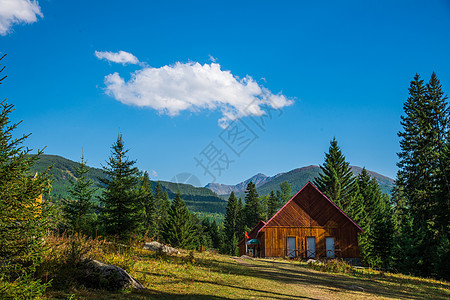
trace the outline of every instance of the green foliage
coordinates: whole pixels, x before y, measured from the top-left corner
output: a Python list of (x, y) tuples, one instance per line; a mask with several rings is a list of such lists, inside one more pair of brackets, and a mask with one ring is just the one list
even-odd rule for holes
[(354, 191), (354, 177), (348, 162), (345, 161), (345, 157), (342, 153), (340, 147), (339, 147), (335, 138), (330, 143), (329, 152), (325, 154), (325, 162), (320, 168), (322, 172), (315, 178), (314, 183), (318, 188), (321, 191), (331, 200), (342, 209), (346, 211)]
[(75, 181), (71, 180), (71, 185), (68, 189), (68, 194), (70, 198), (63, 200), (63, 208), (64, 216), (72, 230), (76, 232), (82, 232), (86, 234), (93, 234), (93, 230), (94, 226), (93, 222), (95, 219), (94, 209), (95, 207), (92, 201), (93, 196), (97, 189), (92, 187), (94, 182), (86, 177), (89, 172), (89, 167), (87, 166), (83, 154), (78, 167), (75, 168), (74, 176), (76, 177)]
[(211, 223), (210, 223), (208, 218), (203, 218), (201, 222), (198, 222), (197, 228), (197, 232), (196, 234), (199, 240), (199, 246), (201, 246), (203, 250), (204, 249), (212, 249), (213, 247), (213, 242), (210, 229), (211, 227)]
[(238, 256), (239, 254), (239, 249), (237, 243), (238, 245), (239, 240), (235, 234), (234, 233), (232, 240), (230, 242), (230, 247), (229, 254), (233, 256)]
[(277, 190), (277, 197), (279, 198), (280, 206), (280, 207), (289, 201), (292, 196), (291, 186), (289, 182), (285, 181), (284, 181), (280, 184), (279, 188), (280, 188), (278, 192)]
[(264, 195), (260, 196), (261, 216), (261, 220), (266, 221), (268, 220), (268, 209), (269, 195)]
[[(70, 197), (68, 190), (71, 181), (78, 179), (75, 174), (78, 167), (79, 169), (79, 163), (73, 161), (56, 155), (50, 155), (42, 154), (39, 159), (34, 165), (30, 167), (32, 173), (42, 173), (50, 167), (49, 174), (52, 179), (51, 189), (49, 194), (43, 196), (50, 199), (53, 201), (58, 201), (62, 199), (66, 199)], [(86, 180), (91, 180), (95, 185), (99, 185), (102, 182), (97, 178), (104, 178), (105, 176), (103, 170), (97, 168), (89, 167), (89, 171), (86, 175)], [(96, 201), (96, 197), (101, 195), (102, 188), (98, 188), (94, 194), (94, 202)]]
[(280, 203), (279, 199), (275, 194), (273, 190), (272, 190), (269, 196), (268, 205), (268, 210), (267, 215), (269, 220), (280, 208)]
[(159, 230), (157, 220), (158, 216), (157, 205), (156, 199), (154, 195), (151, 186), (151, 182), (148, 173), (144, 172), (143, 176), (141, 178), (140, 189), (140, 193), (139, 197), (141, 201), (142, 206), (144, 210), (143, 229), (146, 236), (153, 238), (157, 237), (159, 234)]
[(138, 168), (134, 167), (135, 161), (128, 159), (127, 154), (128, 150), (125, 150), (122, 136), (120, 133), (115, 143), (113, 144), (111, 154), (104, 171), (107, 176), (106, 178), (100, 178), (104, 188), (100, 201), (104, 206), (101, 211), (101, 221), (106, 234), (111, 235), (115, 235), (123, 240), (129, 237), (130, 235), (138, 230), (142, 220), (142, 211), (139, 206), (138, 181)]
[(347, 211), (352, 218), (363, 228), (364, 232), (359, 235), (359, 245), (362, 261), (367, 265), (374, 267), (386, 267), (390, 261), (390, 258), (393, 245), (393, 225), (392, 212), (389, 198), (386, 194), (382, 193), (378, 184), (374, 178), (369, 175), (365, 169), (356, 178), (356, 192), (351, 201)]
[[(29, 135), (24, 135), (15, 139), (13, 132), (20, 123), (11, 123), (10, 116), (13, 110), (13, 104), (9, 104), (5, 101), (0, 102), (0, 294), (2, 298), (28, 297), (32, 298), (42, 293), (46, 287), (33, 279), (34, 271), (40, 261), (40, 255), (44, 249), (44, 242), (43, 238), (50, 227), (52, 219), (47, 204), (37, 200), (42, 200), (42, 194), (48, 192), (49, 184), (48, 170), (38, 174), (31, 173), (30, 168), (39, 158), (43, 151), (39, 151), (35, 156), (28, 155), (31, 149), (25, 148), (22, 145)], [(1, 84), (5, 77), (4, 76), (0, 81)]]
[(351, 266), (346, 262), (338, 259), (333, 259), (323, 262), (312, 262), (308, 263), (308, 267), (318, 271), (334, 273), (350, 274), (354, 275), (358, 272)]
[[(405, 115), (401, 117), (401, 123), (403, 130), (399, 133), (401, 150), (398, 154), (399, 158), (398, 166), (399, 170), (396, 182), (396, 191), (394, 198), (396, 216), (395, 220), (397, 241), (395, 256), (396, 267), (421, 276), (434, 276), (449, 279), (450, 270), (447, 263), (449, 250), (441, 246), (446, 244), (449, 238), (450, 185), (448, 179), (448, 140), (450, 117), (448, 102), (434, 71), (429, 82), (426, 86), (418, 74), (410, 83), (409, 96), (404, 105)], [(411, 260), (407, 261), (401, 257), (402, 246)]]
[(223, 240), (221, 236), (221, 230), (220, 232), (219, 227), (217, 224), (215, 220), (214, 220), (210, 223), (209, 230), (209, 234), (212, 240), (212, 244), (213, 248), (217, 249), (221, 249), (222, 247)]
[(43, 284), (41, 280), (35, 279), (31, 275), (27, 274), (19, 278), (12, 282), (0, 280), (0, 299), (8, 300), (27, 299), (42, 299), (41, 297), (43, 296), (46, 290), (50, 285), (50, 283)]
[(235, 239), (243, 233), (238, 230), (240, 230), (240, 226), (239, 222), (241, 222), (240, 216), (241, 214), (240, 207), (237, 199), (233, 191), (231, 193), (228, 200), (227, 208), (225, 216), (224, 225), (224, 232), (225, 238), (226, 248), (225, 252), (233, 256), (235, 246), (233, 243), (233, 237)]
[(245, 216), (245, 222), (244, 224), (250, 228), (253, 228), (263, 217), (263, 213), (260, 201), (260, 197), (256, 191), (255, 185), (250, 181), (247, 186), (245, 200), (244, 214)]
[[(181, 195), (191, 212), (211, 214), (225, 214), (226, 201), (221, 198), (210, 190), (203, 187), (195, 187), (188, 184), (174, 183), (163, 181), (151, 181), (152, 189), (155, 190), (157, 185), (161, 184), (162, 193), (167, 192), (169, 200), (175, 197), (178, 187), (180, 190)], [(50, 193), (43, 196), (58, 202), (62, 199), (69, 197), (67, 189), (70, 184), (70, 180), (75, 180), (75, 170), (78, 166), (78, 163), (72, 161), (56, 155), (41, 155), (39, 160), (31, 168), (33, 173), (37, 172), (41, 173), (49, 167), (52, 166), (49, 173), (52, 177), (52, 185)], [(105, 178), (106, 176), (103, 170), (91, 166), (86, 178), (92, 181), (100, 186), (94, 194), (93, 201), (95, 204), (99, 204), (98, 201), (103, 191), (102, 184), (99, 178)]]
[(168, 213), (168, 218), (163, 228), (163, 233), (162, 233), (164, 241), (172, 246), (186, 249), (190, 249), (195, 247), (195, 232), (191, 220), (191, 216), (184, 202), (181, 198), (180, 193), (177, 193), (174, 200), (173, 200)]

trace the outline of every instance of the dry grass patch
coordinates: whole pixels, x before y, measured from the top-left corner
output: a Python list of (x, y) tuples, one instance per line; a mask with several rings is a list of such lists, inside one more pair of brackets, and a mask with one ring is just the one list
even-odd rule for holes
[(134, 291), (109, 292), (101, 290), (89, 289), (76, 284), (54, 287), (47, 292), (46, 296), (52, 299), (378, 299), (450, 299), (450, 285), (446, 282), (418, 278), (396, 274), (381, 273), (374, 271), (364, 273), (358, 272), (347, 274), (330, 273), (315, 270), (306, 264), (294, 261), (264, 259), (246, 260), (208, 252), (203, 253), (182, 251), (180, 255), (168, 256), (141, 249), (139, 244), (134, 247), (115, 246), (99, 240), (88, 240), (84, 242), (86, 255), (92, 258), (122, 267), (145, 286), (147, 290), (138, 292)]

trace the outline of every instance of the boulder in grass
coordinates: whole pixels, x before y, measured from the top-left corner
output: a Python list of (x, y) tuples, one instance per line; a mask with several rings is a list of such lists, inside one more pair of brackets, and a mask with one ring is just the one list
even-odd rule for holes
[(149, 242), (145, 243), (143, 249), (152, 251), (159, 252), (167, 254), (180, 254), (180, 252), (176, 249), (163, 244), (155, 241), (151, 241), (153, 242)]
[(115, 291), (123, 289), (145, 289), (143, 285), (124, 270), (118, 267), (113, 265), (109, 265), (96, 260), (85, 260), (82, 265), (82, 272), (81, 279), (83, 284), (89, 287), (98, 288)]

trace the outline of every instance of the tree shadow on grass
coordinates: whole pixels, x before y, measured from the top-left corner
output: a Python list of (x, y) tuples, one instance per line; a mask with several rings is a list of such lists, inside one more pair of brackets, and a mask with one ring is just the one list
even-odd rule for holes
[[(238, 259), (234, 261), (220, 260), (214, 257), (200, 257), (195, 264), (214, 272), (222, 274), (241, 275), (264, 279), (277, 281), (284, 284), (296, 284), (308, 287), (314, 287), (330, 293), (346, 293), (355, 297), (362, 296), (369, 297), (374, 296), (407, 299), (421, 299), (425, 298), (448, 299), (449, 293), (438, 289), (449, 289), (449, 285), (441, 284), (435, 284), (431, 285), (427, 282), (412, 278), (384, 277), (366, 274), (361, 278), (345, 275), (315, 271), (290, 262), (266, 260), (246, 260)], [(234, 289), (244, 289), (258, 294), (257, 298), (284, 299), (302, 298), (290, 294), (250, 288), (231, 284), (202, 280), (188, 279), (179, 277), (148, 272), (147, 274), (153, 276), (166, 276), (175, 282), (182, 282), (193, 281), (212, 285), (228, 287)], [(196, 299), (193, 295), (183, 295), (164, 293), (157, 291), (147, 291), (157, 298), (178, 299)], [(186, 263), (183, 259), (175, 258), (168, 259), (174, 264), (185, 265)], [(211, 299), (229, 299), (218, 296), (204, 295), (202, 296)], [(202, 299), (199, 293), (198, 299)]]
[[(230, 284), (217, 282), (208, 280), (192, 279), (171, 275), (170, 283), (176, 284), (177, 283), (198, 283), (214, 285), (222, 287), (228, 287), (234, 289), (249, 291), (253, 293), (256, 298), (261, 299), (265, 298), (269, 299), (306, 299), (315, 300), (316, 298), (305, 297), (299, 296), (293, 296), (288, 294), (258, 289), (246, 287)], [(139, 272), (147, 275), (154, 276), (166, 277), (167, 275), (146, 271), (139, 271)], [(231, 299), (217, 296), (205, 295), (205, 297), (216, 297), (219, 299)], [(190, 297), (190, 295), (175, 295), (182, 297)], [(169, 282), (165, 281), (162, 285), (166, 285)], [(215, 300), (216, 298), (210, 298)]]
[[(392, 284), (399, 281), (386, 278), (360, 278), (347, 276), (339, 274), (334, 274), (314, 271), (301, 266), (290, 263), (277, 261), (257, 261), (256, 263), (241, 261), (239, 262), (255, 272), (251, 276), (273, 280), (281, 281), (285, 283), (313, 285), (319, 286), (333, 292), (337, 289), (350, 292), (359, 291), (380, 297), (391, 297), (405, 299), (422, 299), (426, 298), (443, 299), (448, 299), (448, 293), (436, 290), (432, 291), (426, 283), (419, 280), (410, 280), (406, 279), (404, 283), (400, 282), (397, 286)], [(404, 286), (407, 284), (412, 284), (416, 287)], [(437, 285), (445, 288), (445, 286)]]

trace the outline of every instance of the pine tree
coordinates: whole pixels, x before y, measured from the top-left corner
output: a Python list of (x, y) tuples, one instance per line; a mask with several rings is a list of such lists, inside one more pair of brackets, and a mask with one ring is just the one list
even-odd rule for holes
[(75, 169), (74, 175), (76, 179), (75, 181), (71, 180), (70, 185), (68, 189), (69, 199), (63, 201), (63, 208), (64, 216), (68, 222), (71, 229), (76, 232), (82, 232), (86, 234), (93, 234), (93, 222), (95, 218), (94, 211), (95, 207), (92, 201), (92, 198), (97, 189), (93, 185), (93, 181), (87, 178), (89, 168), (83, 154), (82, 154), (80, 163), (78, 165)]
[(269, 195), (264, 195), (260, 196), (261, 216), (261, 220), (266, 221), (268, 220), (268, 209)]
[(231, 255), (233, 247), (232, 242), (233, 236), (239, 235), (239, 214), (240, 214), (238, 205), (238, 201), (235, 195), (232, 191), (228, 199), (223, 228), (224, 226), (225, 241), (229, 246), (226, 252)]
[[(403, 130), (399, 133), (401, 150), (398, 154), (399, 158), (398, 167), (397, 188), (403, 192), (405, 203), (405, 208), (409, 211), (412, 227), (411, 231), (414, 232), (414, 248), (413, 252), (418, 253), (418, 261), (411, 261), (410, 269), (419, 275), (425, 276), (436, 275), (435, 270), (439, 269), (441, 263), (436, 254), (441, 242), (446, 242), (448, 235), (448, 208), (448, 196), (450, 192), (445, 173), (445, 141), (449, 128), (449, 112), (447, 100), (442, 91), (440, 83), (434, 72), (429, 82), (426, 86), (417, 74), (410, 83), (409, 96), (404, 105), (405, 115), (401, 117), (401, 123)], [(407, 231), (400, 236), (408, 240), (408, 228), (403, 228)]]
[(245, 225), (249, 228), (253, 228), (262, 218), (262, 211), (261, 207), (260, 198), (256, 190), (255, 184), (253, 182), (249, 182), (247, 186), (245, 200), (244, 214), (245, 216)]
[(282, 206), (289, 201), (292, 196), (291, 186), (286, 180), (279, 185), (280, 189), (281, 190), (277, 191), (277, 196), (279, 199), (279, 206), (277, 210)]
[(355, 188), (355, 193), (352, 198), (350, 207), (349, 205), (350, 216), (355, 215), (355, 220), (362, 226), (364, 233), (359, 235), (359, 243), (362, 260), (368, 265), (377, 267), (386, 266), (389, 262), (393, 244), (393, 224), (392, 215), (389, 197), (382, 192), (375, 178), (371, 177), (364, 168), (361, 173), (357, 176)]
[(450, 109), (447, 101), (448, 97), (443, 92), (440, 82), (434, 71), (427, 86), (426, 98), (431, 108), (430, 122), (431, 120), (431, 133), (428, 138), (434, 140), (434, 148), (433, 155), (429, 155), (429, 163), (433, 164), (432, 169), (435, 170), (432, 179), (437, 187), (433, 192), (432, 217), (435, 223), (432, 230), (435, 235), (437, 247), (434, 258), (432, 274), (440, 276), (450, 273), (450, 263), (447, 261), (450, 254), (450, 248), (443, 246), (448, 244), (450, 239), (450, 175), (448, 171), (450, 167), (448, 156), (449, 152), (448, 143), (450, 120)]
[(221, 249), (222, 247), (221, 243), (222, 243), (219, 230), (219, 227), (214, 219), (210, 224), (209, 231), (212, 241), (212, 245), (214, 249)]
[(321, 172), (318, 177), (314, 178), (314, 183), (320, 191), (321, 191), (331, 200), (342, 209), (346, 211), (354, 191), (354, 178), (349, 163), (345, 161), (345, 157), (342, 153), (340, 147), (339, 147), (335, 138), (330, 143), (329, 152), (325, 154), (325, 160), (324, 164), (320, 166)]
[(101, 215), (102, 225), (106, 234), (118, 236), (122, 240), (127, 238), (139, 229), (142, 219), (141, 211), (139, 206), (138, 181), (139, 170), (133, 166), (136, 161), (128, 159), (127, 154), (129, 150), (125, 150), (122, 135), (120, 133), (112, 148), (111, 154), (106, 167), (103, 168), (107, 178), (99, 178), (104, 188), (103, 194), (100, 200), (104, 206), (101, 211)]
[[(10, 115), (14, 109), (12, 104), (8, 104), (5, 100), (0, 103), (0, 279), (5, 280), (15, 280), (16, 285), (24, 278), (29, 278), (39, 262), (41, 253), (44, 247), (44, 238), (48, 229), (52, 225), (48, 207), (42, 200), (42, 195), (48, 192), (50, 186), (48, 171), (38, 174), (31, 173), (30, 169), (43, 152), (38, 150), (37, 155), (30, 155), (31, 149), (21, 146), (30, 134), (18, 137), (13, 133), (20, 123), (11, 123)], [(37, 289), (43, 290), (38, 282), (28, 282), (32, 285), (27, 287), (30, 293)], [(0, 77), (0, 85), (6, 77)]]
[(153, 238), (158, 235), (157, 218), (157, 211), (156, 202), (151, 186), (151, 182), (148, 173), (145, 171), (141, 179), (140, 196), (141, 202), (144, 209), (144, 229), (145, 233), (148, 237)]
[(364, 204), (364, 200), (363, 196), (360, 192), (360, 189), (357, 183), (354, 186), (354, 192), (350, 199), (349, 204), (347, 208), (346, 213), (350, 218), (358, 224), (362, 223), (367, 217), (367, 212), (365, 209)]
[(239, 240), (244, 236), (245, 228), (245, 215), (244, 206), (243, 202), (241, 198), (239, 198), (237, 204), (238, 217), (237, 218), (237, 237)]
[(272, 190), (269, 197), (268, 206), (268, 219), (269, 219), (278, 211), (280, 204), (279, 198), (275, 195), (274, 191)]
[(162, 234), (165, 241), (174, 247), (178, 247), (186, 249), (195, 248), (195, 232), (191, 220), (191, 216), (184, 202), (181, 198), (180, 192), (178, 191), (170, 207), (167, 220), (164, 225)]
[(157, 182), (154, 193), (156, 203), (157, 219), (157, 231), (158, 233), (157, 238), (161, 238), (162, 237), (160, 233), (162, 229), (162, 226), (166, 223), (168, 216), (168, 212), (170, 208), (171, 203), (170, 202), (167, 191), (164, 191), (160, 183), (161, 182)]
[(201, 222), (201, 231), (198, 231), (197, 235), (198, 235), (200, 241), (200, 245), (204, 247), (205, 249), (209, 249), (213, 248), (213, 244), (211, 235), (210, 231), (211, 225), (208, 218), (204, 217)]

